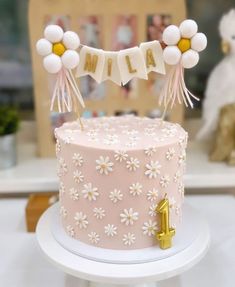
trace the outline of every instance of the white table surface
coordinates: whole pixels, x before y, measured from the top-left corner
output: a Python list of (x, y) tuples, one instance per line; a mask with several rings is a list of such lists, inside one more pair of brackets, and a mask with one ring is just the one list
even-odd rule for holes
[[(39, 158), (35, 157), (36, 151), (35, 143), (29, 142), (28, 143), (20, 144), (18, 152), (19, 158), (19, 164), (11, 169), (0, 171), (0, 193), (17, 193), (58, 191), (58, 179), (56, 173), (56, 158)], [(206, 147), (195, 142), (191, 142), (188, 147), (187, 154), (187, 168), (185, 178), (185, 185), (187, 189), (196, 188), (200, 189), (211, 188), (234, 188), (235, 191), (235, 167), (228, 166), (224, 163), (212, 163), (208, 161)]]
[[(35, 234), (26, 233), (25, 229), (24, 210), (26, 203), (26, 199), (0, 199), (0, 286), (13, 287), (65, 287), (82, 287), (75, 278), (66, 275), (49, 263), (39, 249), (36, 241)], [(181, 276), (174, 279), (184, 287), (211, 287), (234, 287), (235, 269), (235, 197), (228, 195), (190, 195), (186, 199), (191, 205), (199, 210), (208, 220), (211, 231), (211, 236), (212, 240), (210, 250), (201, 262)], [(170, 287), (174, 286), (172, 280), (168, 280), (160, 283), (162, 287)]]

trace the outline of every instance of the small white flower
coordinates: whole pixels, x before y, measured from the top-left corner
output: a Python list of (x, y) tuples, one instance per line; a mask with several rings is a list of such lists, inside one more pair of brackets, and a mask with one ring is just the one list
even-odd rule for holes
[(123, 211), (120, 215), (121, 221), (121, 223), (123, 223), (128, 226), (129, 225), (133, 225), (135, 220), (136, 222), (138, 219), (138, 212), (134, 212), (133, 208), (128, 209), (130, 210), (124, 209)]
[(170, 178), (169, 175), (165, 175), (161, 176), (160, 180), (160, 184), (162, 188), (164, 188), (168, 187), (170, 182)]
[(140, 163), (138, 159), (136, 158), (131, 157), (130, 159), (126, 161), (126, 166), (129, 171), (136, 171), (138, 167), (139, 168), (140, 167)]
[(175, 209), (175, 214), (178, 215), (180, 214), (180, 208), (177, 204), (174, 209)]
[(132, 135), (136, 135), (140, 132), (138, 130), (132, 129), (126, 129), (128, 130), (123, 130), (123, 134), (134, 136)]
[(98, 129), (91, 129), (85, 134), (89, 137), (96, 137), (98, 134), (97, 130), (98, 132)]
[(171, 160), (172, 160), (175, 154), (175, 149), (173, 148), (169, 148), (166, 153), (166, 159), (170, 161)]
[(136, 141), (128, 141), (130, 142), (126, 142), (125, 146), (128, 147), (134, 147), (138, 144), (137, 143)]
[(93, 209), (94, 215), (96, 218), (101, 220), (102, 219), (105, 217), (105, 210), (103, 208), (99, 207), (101, 208), (98, 208), (97, 207)]
[(157, 200), (158, 199), (158, 195), (159, 193), (157, 189), (153, 188), (153, 189), (148, 191), (147, 194), (147, 199), (152, 202)]
[(181, 181), (181, 183), (179, 183), (178, 187), (178, 191), (180, 194), (180, 195), (184, 196), (184, 185)]
[(67, 135), (64, 140), (65, 144), (71, 144), (74, 140), (74, 139), (71, 135)]
[(113, 171), (113, 164), (110, 160), (108, 156), (106, 157), (100, 156), (98, 160), (96, 160), (97, 165), (96, 166), (96, 170), (99, 171), (100, 174), (103, 174), (107, 175), (111, 172)]
[(73, 227), (70, 225), (69, 224), (66, 228), (67, 234), (72, 237), (74, 237), (75, 236), (75, 232)]
[(73, 172), (73, 176), (74, 180), (76, 183), (80, 183), (83, 182), (84, 178), (84, 177), (81, 172), (81, 171), (76, 170), (76, 171)]
[(149, 221), (144, 223), (142, 228), (144, 236), (145, 235), (151, 236), (150, 237), (155, 235), (157, 228), (157, 224), (154, 220), (154, 222), (150, 219)]
[(168, 201), (169, 199), (169, 204), (171, 209), (175, 209), (175, 207), (176, 201), (174, 197), (169, 197)]
[(114, 156), (115, 160), (119, 162), (126, 161), (127, 157), (128, 159), (128, 154), (125, 152), (127, 151), (121, 150), (117, 151), (115, 151), (115, 155)]
[(61, 146), (59, 141), (58, 140), (57, 138), (56, 143), (56, 155), (58, 156), (61, 150)]
[(179, 137), (179, 141), (178, 142), (181, 148), (185, 148), (187, 143), (187, 135), (185, 136), (181, 136)]
[(141, 184), (137, 182), (138, 183), (134, 183), (129, 187), (130, 193), (131, 195), (136, 196), (140, 195), (142, 192), (142, 186)]
[(184, 150), (179, 156), (178, 160), (178, 164), (181, 165), (185, 164), (186, 158), (186, 154)]
[(116, 235), (117, 235), (117, 228), (116, 226), (112, 224), (109, 224), (105, 226), (104, 229), (105, 234), (110, 237), (110, 236), (112, 237)]
[(154, 152), (155, 154), (157, 150), (156, 147), (152, 146), (153, 147), (149, 147), (144, 150), (146, 155), (149, 156), (153, 156)]
[(119, 141), (118, 136), (115, 134), (109, 134), (103, 139), (103, 143), (107, 145), (113, 145), (118, 143)]
[(120, 190), (114, 189), (115, 190), (111, 191), (109, 196), (110, 200), (114, 203), (118, 203), (117, 202), (122, 200), (123, 199), (123, 195)]
[(145, 165), (147, 166), (145, 166), (147, 170), (145, 171), (145, 175), (149, 177), (150, 179), (155, 178), (160, 174), (161, 165), (160, 164), (158, 161), (152, 161), (149, 163)]
[(83, 162), (83, 157), (78, 153), (74, 153), (73, 157), (72, 158), (73, 165), (74, 163), (77, 168), (79, 165), (79, 167), (82, 166)]
[(61, 206), (60, 209), (60, 214), (64, 219), (67, 215), (67, 211), (64, 206)]
[(128, 233), (123, 235), (123, 241), (124, 245), (128, 245), (129, 246), (135, 243), (136, 238), (134, 234), (129, 232)]
[(156, 135), (155, 130), (154, 128), (148, 128), (148, 127), (144, 129), (144, 134), (147, 136), (155, 136)]
[(62, 181), (61, 183), (60, 181), (59, 190), (60, 195), (63, 195), (65, 192), (65, 186)]
[(88, 141), (93, 142), (99, 142), (99, 139), (96, 137), (90, 137), (88, 140)]
[(76, 200), (78, 200), (80, 196), (79, 191), (78, 190), (74, 188), (70, 188), (69, 193), (70, 198), (75, 201)]
[(97, 243), (101, 240), (100, 239), (99, 235), (95, 232), (90, 232), (92, 233), (88, 234), (89, 241), (93, 244), (99, 244)]
[(87, 216), (81, 212), (76, 212), (75, 215), (74, 220), (75, 218), (75, 224), (78, 225), (80, 229), (86, 229), (88, 224)]
[(132, 135), (127, 138), (132, 142), (135, 142), (139, 140), (141, 140), (139, 139), (141, 138), (136, 135)]
[(96, 201), (96, 199), (99, 195), (98, 189), (97, 187), (93, 187), (92, 184), (93, 183), (89, 183), (84, 185), (84, 190), (82, 190), (82, 191), (84, 198), (89, 200), (90, 201)]
[(177, 129), (170, 127), (166, 127), (168, 128), (162, 129), (162, 133), (163, 132), (165, 137), (171, 137), (175, 136), (175, 135), (177, 131)]
[(155, 217), (157, 215), (156, 208), (158, 206), (154, 205), (151, 205), (149, 209), (149, 210), (148, 214), (152, 217)]
[(67, 164), (66, 164), (64, 159), (63, 158), (59, 158), (59, 162), (58, 175), (59, 177), (66, 174), (68, 169), (67, 168)]
[(174, 176), (174, 181), (175, 183), (179, 181), (179, 179), (180, 175), (181, 175), (179, 171), (177, 171)]

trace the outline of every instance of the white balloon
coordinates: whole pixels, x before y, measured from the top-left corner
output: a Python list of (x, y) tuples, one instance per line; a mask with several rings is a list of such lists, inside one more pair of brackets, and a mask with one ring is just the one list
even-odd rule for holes
[(205, 49), (207, 45), (207, 36), (206, 38), (205, 34), (201, 33), (198, 33), (192, 37), (191, 42), (191, 48), (196, 51), (199, 52)]
[(61, 59), (63, 64), (65, 68), (70, 69), (74, 69), (79, 63), (79, 56), (77, 52), (73, 50), (66, 50), (62, 56)]
[(50, 42), (47, 40), (43, 38), (43, 39), (38, 40), (36, 44), (36, 49), (39, 55), (44, 56), (46, 56), (50, 54), (51, 52), (52, 54), (52, 46), (51, 42)]
[(165, 62), (170, 65), (175, 65), (180, 61), (181, 55), (181, 51), (177, 48), (179, 47), (173, 46), (168, 46), (164, 49), (163, 53), (163, 57)]
[(163, 40), (166, 45), (176, 45), (180, 39), (181, 35), (180, 34), (179, 28), (178, 27), (174, 25), (171, 25), (167, 27), (164, 31), (162, 36)]
[(63, 38), (63, 44), (67, 47), (65, 48), (75, 50), (79, 47), (80, 43), (80, 39), (79, 36), (74, 32), (72, 31), (68, 31), (64, 33)]
[(46, 70), (50, 73), (54, 74), (59, 72), (60, 71), (62, 67), (61, 58), (59, 56), (54, 54), (51, 54), (47, 56), (43, 59), (43, 65)]
[(192, 37), (197, 33), (198, 29), (197, 23), (194, 20), (188, 19), (186, 20), (185, 20), (180, 24), (179, 29), (182, 37), (185, 38), (190, 38)]
[(182, 63), (183, 67), (188, 69), (193, 67), (196, 66), (199, 60), (199, 56), (198, 52), (195, 51), (191, 49), (189, 50), (184, 53), (183, 52), (182, 59)]
[(49, 25), (45, 28), (44, 33), (44, 35), (47, 40), (53, 43), (60, 42), (62, 40), (63, 36), (64, 33), (62, 28), (60, 26), (56, 25)]

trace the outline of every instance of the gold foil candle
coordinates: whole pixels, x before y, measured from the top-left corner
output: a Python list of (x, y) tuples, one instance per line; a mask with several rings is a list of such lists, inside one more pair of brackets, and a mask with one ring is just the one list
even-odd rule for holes
[(175, 234), (175, 229), (170, 227), (169, 224), (169, 201), (166, 197), (165, 199), (161, 200), (158, 205), (156, 209), (156, 210), (160, 215), (160, 224), (161, 228), (160, 231), (157, 232), (156, 237), (159, 241), (160, 248), (163, 249), (167, 249), (171, 247), (172, 245), (172, 238)]

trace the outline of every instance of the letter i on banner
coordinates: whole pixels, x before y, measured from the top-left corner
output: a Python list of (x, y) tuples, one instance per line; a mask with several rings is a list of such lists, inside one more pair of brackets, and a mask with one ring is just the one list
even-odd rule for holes
[(89, 75), (92, 77), (99, 83), (102, 81), (102, 77), (104, 66), (105, 60), (104, 51), (100, 49), (91, 48), (86, 46), (83, 46), (80, 52), (80, 61), (76, 72), (76, 76), (79, 77), (87, 75)]
[(165, 66), (163, 58), (163, 51), (159, 41), (152, 41), (150, 42), (141, 43), (140, 45), (140, 49), (142, 53), (145, 60), (146, 68), (148, 73), (152, 71), (162, 74), (165, 74)]
[(105, 60), (104, 68), (103, 70), (102, 81), (108, 80), (108, 79), (112, 81), (118, 85), (121, 85), (121, 76), (120, 71), (118, 65), (118, 52), (110, 52), (106, 51), (104, 52)]
[(123, 72), (121, 72), (121, 76), (122, 84), (124, 85), (133, 78), (136, 77), (148, 80), (147, 73), (147, 72), (143, 55), (138, 47), (134, 47), (129, 49), (121, 50), (118, 55), (118, 60), (119, 70)]

